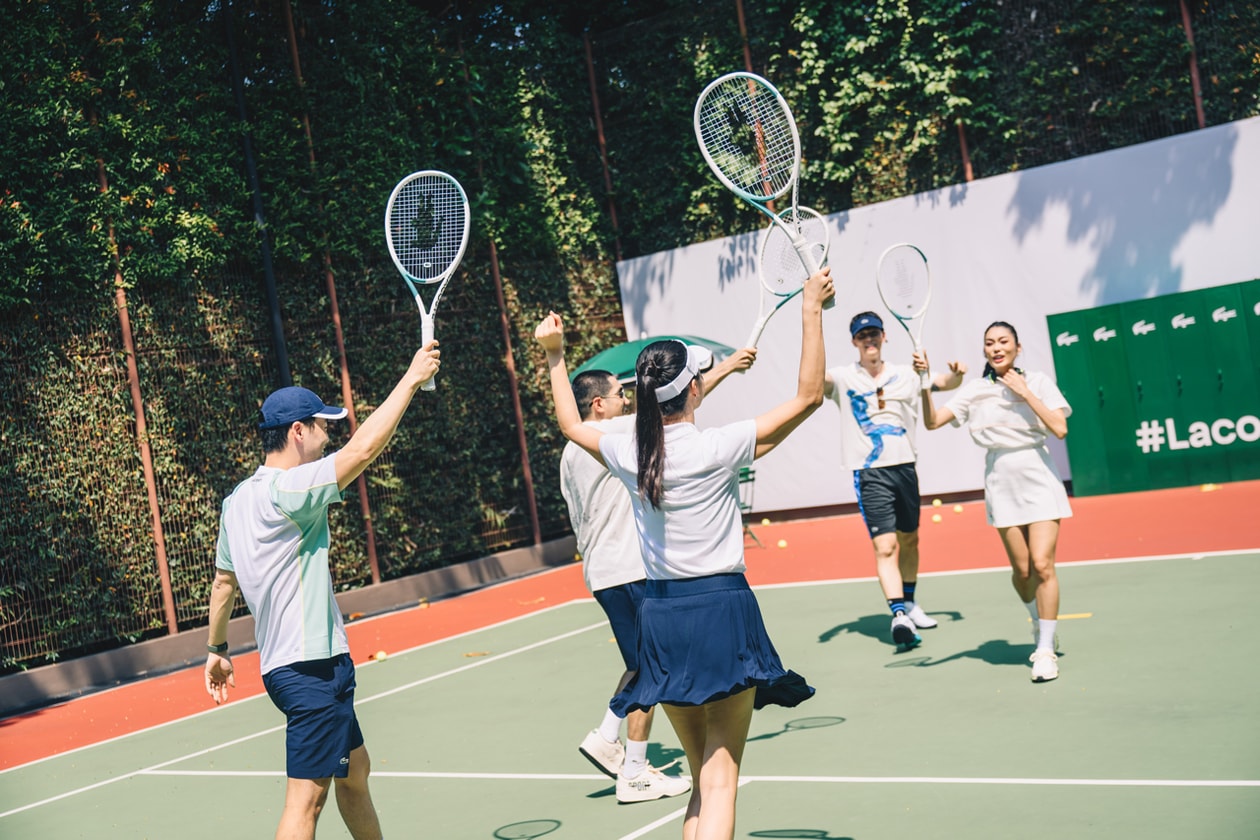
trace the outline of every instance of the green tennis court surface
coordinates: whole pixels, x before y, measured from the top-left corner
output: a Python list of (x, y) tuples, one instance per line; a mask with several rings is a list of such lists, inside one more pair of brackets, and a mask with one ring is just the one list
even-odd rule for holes
[[(887, 639), (889, 620), (874, 582), (868, 580), (762, 588), (757, 594), (784, 663), (806, 675), (819, 693), (798, 709), (767, 709), (755, 714), (745, 759), (736, 837), (874, 840), (878, 838), (1243, 838), (1260, 836), (1260, 678), (1251, 658), (1250, 607), (1260, 586), (1260, 554), (1234, 554), (1062, 566), (1061, 679), (1041, 686), (1029, 682), (1030, 625), (1002, 569), (922, 577), (921, 603), (941, 621), (916, 650), (897, 655)], [(575, 748), (597, 722), (620, 669), (611, 635), (594, 601), (581, 601), (359, 667), (359, 715), (373, 759), (373, 791), (387, 838), (677, 838), (685, 797), (619, 807), (610, 780), (596, 773)], [(204, 838), (272, 836), (283, 797), (283, 720), (266, 698), (258, 698), (0, 774), (0, 838)], [(650, 758), (658, 766), (682, 755), (662, 714), (654, 727)], [(331, 800), (320, 824), (320, 838), (348, 837)]]

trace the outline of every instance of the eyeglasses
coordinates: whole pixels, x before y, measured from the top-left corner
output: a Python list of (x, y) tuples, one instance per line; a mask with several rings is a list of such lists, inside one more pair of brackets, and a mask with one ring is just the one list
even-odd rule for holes
[(606, 400), (615, 396), (619, 398), (623, 401), (628, 401), (628, 395), (624, 388), (622, 388), (605, 395), (599, 395), (591, 399), (591, 405), (597, 399), (602, 399)]
[(882, 387), (877, 387), (875, 394), (877, 401), (877, 405), (880, 410), (885, 409), (884, 390)]

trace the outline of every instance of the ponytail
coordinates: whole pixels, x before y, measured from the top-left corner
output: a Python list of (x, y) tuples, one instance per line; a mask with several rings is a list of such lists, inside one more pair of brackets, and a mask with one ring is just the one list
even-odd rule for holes
[(641, 351), (636, 364), (636, 396), (637, 486), (640, 498), (659, 510), (663, 494), (663, 476), (665, 456), (664, 439), (664, 417), (677, 415), (686, 408), (687, 390), (661, 403), (656, 397), (656, 389), (674, 380), (686, 365), (687, 355), (685, 345), (677, 341), (653, 342)]

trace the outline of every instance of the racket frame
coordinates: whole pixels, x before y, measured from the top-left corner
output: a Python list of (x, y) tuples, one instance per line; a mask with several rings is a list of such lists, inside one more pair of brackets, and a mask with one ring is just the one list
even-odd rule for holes
[[(751, 331), (745, 347), (755, 347), (771, 317), (790, 300), (802, 292), (803, 286), (798, 286), (786, 294), (776, 291), (768, 281), (766, 274), (766, 249), (775, 230), (786, 228), (790, 230), (789, 238), (799, 254), (795, 239), (803, 240), (808, 253), (813, 257), (818, 245), (822, 245), (821, 253), (816, 260), (820, 264), (826, 264), (830, 243), (830, 231), (825, 219), (810, 207), (790, 207), (775, 216), (780, 225), (772, 225), (764, 229), (758, 249), (758, 272), (761, 286), (759, 308), (759, 315)], [(782, 216), (789, 214), (796, 216), (810, 215), (822, 221), (823, 242), (809, 242), (796, 231), (793, 225), (783, 221)], [(777, 299), (775, 305), (767, 311), (765, 307), (767, 298)]]
[[(907, 241), (889, 245), (880, 256), (877, 266), (876, 284), (881, 300), (888, 310), (909, 335), (914, 352), (922, 351), (921, 337), (926, 314), (930, 304), (932, 291), (930, 264), (926, 256), (920, 248)], [(926, 278), (927, 292), (917, 312), (904, 316), (890, 299), (892, 294), (885, 291), (886, 277), (891, 281), (889, 274), (890, 268), (886, 270), (886, 261), (896, 250), (905, 248), (911, 249), (922, 261)], [(930, 371), (925, 371), (920, 374), (920, 387), (924, 390), (930, 389), (931, 385)]]
[[(693, 113), (693, 126), (700, 150), (708, 165), (720, 182), (744, 201), (763, 213), (772, 223), (779, 226), (795, 247), (808, 276), (817, 272), (821, 266), (814, 258), (808, 242), (782, 220), (779, 215), (769, 207), (769, 203), (791, 191), (793, 195), (792, 210), (799, 210), (796, 199), (801, 160), (801, 148), (799, 132), (790, 108), (779, 91), (767, 80), (756, 74), (744, 71), (738, 71), (721, 76), (708, 84), (698, 98)], [(788, 179), (775, 190), (756, 194), (738, 185), (722, 170), (705, 141), (705, 134), (701, 118), (709, 95), (713, 90), (733, 79), (743, 80), (750, 85), (764, 88), (781, 110), (790, 131), (793, 161)], [(824, 308), (834, 307), (834, 296), (824, 303)]]
[[(415, 301), (421, 317), (422, 346), (426, 346), (434, 340), (435, 327), (434, 314), (448, 282), (460, 265), (469, 240), (471, 211), (466, 193), (457, 180), (447, 173), (437, 170), (421, 170), (405, 176), (392, 190), (388, 200), (384, 216), (384, 223), (386, 243), (391, 258), (404, 280)], [(436, 276), (427, 279), (415, 276), (407, 270), (395, 247), (392, 222), (394, 208), (399, 196), (409, 184), (423, 178), (444, 178), (457, 191), (462, 207), (462, 230), (460, 242), (456, 253), (448, 266)], [(416, 284), (424, 286), (438, 285), (437, 291), (427, 308)], [(434, 376), (422, 386), (422, 390), (431, 391), (437, 387)]]

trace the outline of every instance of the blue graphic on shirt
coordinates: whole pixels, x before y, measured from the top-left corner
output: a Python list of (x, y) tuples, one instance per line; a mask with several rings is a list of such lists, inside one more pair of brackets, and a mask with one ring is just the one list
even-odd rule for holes
[[(846, 393), (849, 399), (852, 412), (860, 430), (871, 440), (872, 448), (861, 469), (854, 471), (854, 490), (858, 501), (860, 514), (865, 518), (860, 487), (860, 473), (871, 466), (884, 451), (884, 436), (904, 436), (907, 429), (887, 424), (875, 424), (871, 419), (868, 407), (867, 398), (875, 395), (876, 391), (860, 393), (849, 388)], [(896, 381), (897, 376), (892, 376), (882, 387), (889, 385)]]

